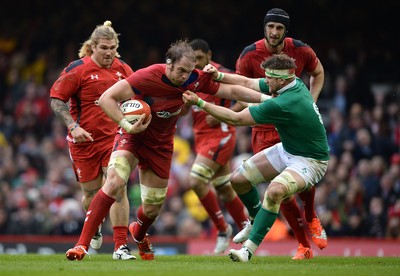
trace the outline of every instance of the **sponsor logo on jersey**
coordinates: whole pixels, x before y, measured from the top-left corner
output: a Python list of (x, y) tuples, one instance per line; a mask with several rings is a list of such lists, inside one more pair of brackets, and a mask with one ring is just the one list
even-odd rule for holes
[(182, 109), (181, 108), (175, 112), (172, 113), (167, 111), (162, 111), (156, 112), (157, 116), (161, 118), (168, 118), (178, 115), (181, 111)]

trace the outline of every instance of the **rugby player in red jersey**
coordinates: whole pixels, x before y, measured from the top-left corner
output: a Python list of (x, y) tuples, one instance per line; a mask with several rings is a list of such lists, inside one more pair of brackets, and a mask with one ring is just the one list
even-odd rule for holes
[[(95, 195), (101, 187), (103, 183), (113, 144), (113, 138), (118, 125), (109, 118), (102, 110), (98, 104), (98, 100), (104, 91), (115, 83), (133, 73), (132, 68), (119, 59), (119, 55), (117, 51), (119, 44), (118, 35), (112, 27), (109, 20), (102, 25), (97, 26), (88, 40), (84, 42), (79, 52), (80, 59), (71, 62), (62, 72), (51, 88), (50, 92), (51, 106), (55, 114), (68, 127), (68, 134), (67, 139), (74, 172), (83, 192), (82, 204), (85, 211), (87, 211), (90, 203)], [(119, 260), (126, 260), (135, 259), (126, 245), (129, 219), (129, 204), (126, 191), (122, 191), (122, 195), (113, 205), (110, 212), (110, 219), (113, 226), (114, 240), (114, 251), (113, 258)], [(99, 226), (98, 231), (92, 235), (91, 246), (95, 249), (100, 249), (102, 242), (101, 225)], [(71, 102), (68, 108), (67, 102)]]
[[(214, 254), (222, 254), (229, 246), (232, 235), (232, 227), (225, 219), (217, 198), (211, 186), (214, 187), (216, 193), (235, 222), (240, 231), (243, 227), (247, 219), (244, 206), (235, 192), (232, 187), (229, 178), (231, 173), (230, 162), (234, 152), (236, 144), (236, 128), (226, 124), (217, 120), (196, 106), (192, 106), (191, 111), (192, 116), (195, 148), (196, 156), (191, 169), (190, 178), (190, 185), (193, 189), (201, 202), (218, 231)], [(196, 68), (202, 70), (207, 64), (211, 64), (221, 72), (228, 72), (233, 73), (233, 71), (212, 60), (212, 52), (207, 42), (202, 39), (194, 39), (189, 44), (194, 50), (196, 57)], [(198, 93), (200, 97), (217, 105), (228, 107), (232, 106), (232, 101), (220, 98), (213, 95), (202, 93)]]
[[(143, 260), (154, 260), (154, 252), (151, 244), (147, 236), (147, 231), (159, 214), (166, 196), (173, 153), (173, 139), (179, 114), (184, 106), (182, 95), (184, 91), (188, 90), (213, 94), (219, 97), (231, 99), (236, 99), (246, 102), (261, 102), (267, 100), (268, 96), (242, 86), (215, 82), (208, 73), (195, 69), (195, 54), (187, 41), (180, 40), (171, 45), (166, 54), (166, 64), (155, 64), (137, 71), (124, 80), (119, 81), (104, 92), (99, 100), (99, 105), (108, 116), (121, 127), (115, 138), (114, 147), (108, 167), (106, 182), (93, 199), (89, 207), (80, 237), (74, 248), (69, 249), (66, 253), (67, 260), (82, 260), (86, 254), (91, 238), (115, 201), (121, 199), (131, 172), (138, 165), (142, 203), (137, 213), (137, 220), (129, 225), (129, 230), (138, 248), (139, 254)], [(148, 120), (144, 120), (145, 115), (132, 125), (124, 116), (118, 105), (119, 102), (133, 97), (146, 101), (151, 107), (152, 115)]]

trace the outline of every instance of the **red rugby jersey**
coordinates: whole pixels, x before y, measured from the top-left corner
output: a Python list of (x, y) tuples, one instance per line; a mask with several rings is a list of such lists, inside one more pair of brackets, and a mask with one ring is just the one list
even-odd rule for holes
[[(266, 47), (263, 38), (244, 48), (244, 49), (236, 62), (236, 73), (251, 78), (265, 78), (265, 71), (261, 67), (261, 63), (267, 58), (273, 54)], [(281, 51), (290, 57), (294, 58), (297, 66), (295, 73), (299, 78), (303, 71), (310, 72), (314, 71), (318, 63), (318, 59), (315, 53), (311, 47), (301, 41), (287, 37), (284, 40), (284, 47)], [(258, 125), (253, 127), (253, 129), (271, 129), (275, 127), (272, 125), (267, 125)]]
[(88, 56), (81, 59), (71, 62), (61, 73), (59, 77), (50, 89), (50, 97), (59, 99), (65, 102), (70, 101), (70, 113), (75, 121), (83, 128), (91, 134), (93, 138), (97, 141), (115, 134), (117, 126), (103, 111), (98, 104), (98, 100), (103, 93), (110, 87), (119, 80), (124, 79), (133, 73), (131, 67), (117, 58), (115, 58), (112, 64), (109, 68), (103, 68), (94, 63), (91, 58)]

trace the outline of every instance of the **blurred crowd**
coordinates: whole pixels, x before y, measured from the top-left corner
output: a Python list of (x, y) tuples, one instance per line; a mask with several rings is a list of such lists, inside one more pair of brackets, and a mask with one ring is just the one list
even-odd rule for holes
[[(391, 56), (386, 53), (377, 65), (387, 62), (387, 66), (375, 67), (376, 52), (371, 49), (349, 54), (355, 58), (348, 59), (349, 53), (345, 54), (331, 45), (326, 49), (319, 51), (325, 44), (313, 45), (325, 69), (325, 84), (318, 103), (324, 121), (331, 150), (331, 158), (328, 171), (322, 181), (317, 184), (316, 209), (329, 237), (363, 237), (400, 239), (400, 81), (393, 76), (394, 61), (390, 64)], [(85, 215), (81, 206), (81, 192), (72, 170), (65, 138), (67, 130), (54, 115), (49, 105), (49, 89), (66, 63), (77, 58), (79, 43), (86, 39), (86, 35), (69, 37), (70, 40), (41, 49), (31, 35), (16, 35), (3, 29), (0, 37), (0, 234), (43, 235), (76, 235), (80, 233)], [(164, 209), (152, 228), (152, 234), (186, 237), (206, 237), (216, 233), (199, 201), (188, 185), (189, 170), (193, 160), (191, 119), (188, 115), (179, 119), (175, 145), (175, 152), (167, 198)], [(140, 61), (135, 60), (135, 56), (121, 49), (120, 53), (135, 70), (152, 62), (163, 62), (164, 51), (172, 41), (167, 41), (161, 48), (151, 47), (141, 52)], [(232, 169), (236, 168), (242, 160), (251, 155), (251, 129), (239, 126), (236, 151), (232, 161)], [(141, 201), (136, 170), (131, 176), (128, 187), (132, 219)], [(214, 52), (217, 63), (237, 59), (240, 49), (232, 56), (232, 50), (220, 49)], [(100, 20), (85, 27), (87, 36)], [(103, 227), (105, 233), (111, 232), (111, 227)], [(33, 24), (29, 27), (33, 30), (38, 26)], [(267, 183), (258, 187), (264, 190)], [(286, 226), (286, 232), (290, 235), (290, 229)], [(242, 42), (246, 45), (254, 40)], [(59, 22), (56, 27), (63, 29)], [(143, 42), (136, 42), (143, 47)]]

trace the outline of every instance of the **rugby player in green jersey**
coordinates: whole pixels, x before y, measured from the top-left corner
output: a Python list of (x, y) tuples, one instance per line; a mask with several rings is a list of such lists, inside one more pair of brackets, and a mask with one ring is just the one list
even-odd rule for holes
[[(190, 91), (186, 91), (183, 95), (184, 103), (195, 104), (202, 109), (219, 120), (234, 126), (247, 126), (259, 124), (274, 124), (280, 136), (282, 142), (277, 144), (258, 153), (242, 163), (232, 174), (230, 180), (233, 187), (244, 204), (249, 210), (261, 207), (254, 218), (254, 224), (248, 239), (243, 243), (243, 247), (239, 250), (231, 249), (229, 254), (232, 261), (248, 262), (274, 223), (278, 215), (280, 205), (282, 201), (310, 188), (321, 180), (327, 169), (329, 157), (329, 148), (324, 125), (317, 106), (305, 84), (294, 73), (296, 67), (294, 59), (284, 54), (278, 54), (268, 58), (261, 64), (266, 74), (266, 79), (249, 79), (243, 76), (231, 74), (224, 74), (206, 67), (216, 80), (227, 82), (232, 78), (240, 78), (244, 81), (251, 82), (246, 85), (248, 87), (253, 85), (253, 89), (264, 90), (267, 86), (272, 98), (258, 105), (252, 105), (238, 112), (206, 102)], [(255, 185), (267, 181), (271, 181), (260, 203), (260, 197)]]

